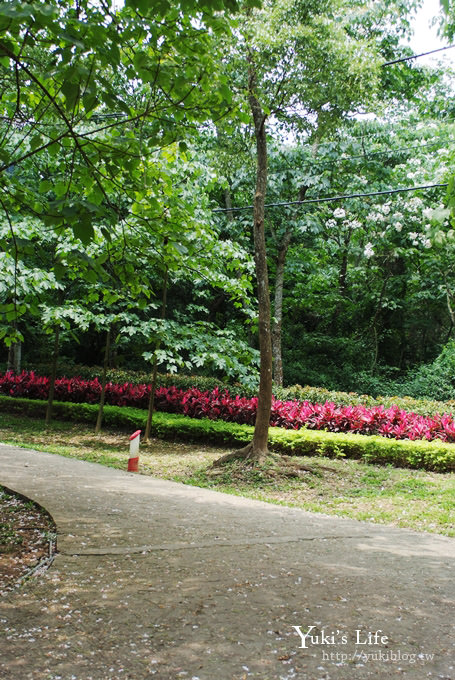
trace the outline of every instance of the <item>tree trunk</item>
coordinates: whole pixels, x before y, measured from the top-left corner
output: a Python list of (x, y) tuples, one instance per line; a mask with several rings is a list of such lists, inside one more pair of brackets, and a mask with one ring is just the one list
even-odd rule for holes
[(352, 229), (349, 229), (344, 238), (344, 245), (338, 278), (338, 294), (339, 298), (332, 316), (330, 327), (332, 333), (335, 333), (338, 325), (338, 321), (344, 306), (347, 293), (347, 276), (349, 251), (352, 234)]
[(256, 93), (256, 72), (251, 55), (249, 61), (249, 81), (248, 86), (250, 107), (254, 122), (257, 154), (256, 183), (254, 201), (253, 224), (255, 259), (255, 268), (257, 284), (258, 304), (258, 317), (260, 364), (260, 378), (257, 409), (253, 439), (248, 445), (239, 450), (221, 457), (212, 465), (216, 466), (235, 459), (242, 459), (251, 463), (261, 463), (268, 454), (268, 436), (272, 399), (272, 352), (271, 329), (271, 313), (265, 232), (265, 197), (267, 185), (267, 150), (266, 115), (262, 109)]
[(257, 412), (252, 447), (249, 459), (257, 461), (261, 460), (268, 454), (268, 432), (270, 420), (272, 397), (272, 354), (271, 331), (271, 316), (265, 232), (265, 195), (267, 183), (267, 144), (265, 124), (265, 117), (253, 93), (250, 97), (250, 103), (254, 117), (257, 153), (257, 166), (256, 189), (254, 203), (254, 232), (255, 264), (257, 284), (259, 315), (260, 378)]
[[(153, 417), (154, 402), (157, 378), (157, 357), (156, 353), (159, 348), (161, 343), (157, 342), (156, 346), (152, 372), (152, 381), (151, 381), (147, 420), (143, 443), (147, 443), (149, 441)], [(167, 298), (168, 278), (168, 269), (166, 266), (163, 281), (163, 287), (161, 313), (160, 317), (163, 321), (166, 317)]]
[(21, 354), (22, 346), (21, 342), (16, 342), (11, 344), (8, 351), (7, 370), (12, 371), (16, 374), (20, 374), (21, 370)]
[(95, 428), (95, 434), (98, 434), (100, 432), (102, 424), (107, 380), (107, 373), (109, 362), (110, 350), (111, 332), (111, 328), (109, 328), (106, 335), (106, 341), (104, 359), (103, 365), (102, 382), (100, 400), (98, 412), (97, 420)]
[(226, 187), (224, 191), (225, 204), (227, 211), (227, 217), (228, 221), (232, 222), (234, 219), (234, 217), (232, 209), (232, 203), (230, 187)]
[(45, 419), (45, 426), (48, 427), (50, 423), (52, 416), (52, 412), (55, 388), (55, 383), (57, 371), (58, 358), (59, 352), (59, 340), (60, 328), (57, 326), (55, 329), (54, 342), (54, 346), (52, 358), (51, 371), (49, 386), (48, 400)]
[(114, 369), (119, 369), (118, 352), (118, 345), (117, 341), (119, 336), (118, 325), (116, 322), (111, 325), (111, 347), (109, 359), (109, 368)]
[(272, 331), (273, 376), (274, 383), (282, 387), (283, 383), (283, 373), (282, 356), (281, 337), (282, 327), (283, 305), (284, 272), (286, 256), (291, 240), (291, 232), (286, 232), (280, 245), (276, 265), (275, 293), (274, 298), (274, 321)]
[[(292, 237), (292, 232), (287, 231), (279, 245), (279, 250), (276, 263), (276, 273), (274, 303), (274, 315), (275, 319), (272, 328), (272, 343), (273, 365), (273, 380), (277, 385), (282, 386), (283, 382), (282, 349), (282, 311), (283, 303), (284, 271), (286, 258)], [(305, 185), (301, 185), (299, 192), (298, 200), (303, 201), (309, 187)]]
[(383, 281), (374, 316), (372, 320), (371, 327), (373, 332), (374, 344), (373, 353), (373, 357), (370, 369), (374, 374), (377, 364), (379, 352), (379, 343), (378, 322), (381, 312), (383, 299), (385, 294), (387, 285), (391, 274), (387, 272)]

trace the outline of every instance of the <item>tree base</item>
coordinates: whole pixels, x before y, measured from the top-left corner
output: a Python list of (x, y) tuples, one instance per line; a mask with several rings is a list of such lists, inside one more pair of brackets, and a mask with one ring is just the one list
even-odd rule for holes
[(229, 462), (236, 460), (240, 460), (244, 461), (246, 465), (254, 465), (263, 462), (269, 453), (267, 449), (264, 451), (255, 448), (252, 441), (242, 448), (233, 452), (224, 455), (215, 461), (211, 466), (213, 468), (219, 467)]
[(318, 460), (314, 466), (304, 464), (288, 456), (267, 451), (264, 453), (254, 454), (252, 441), (248, 445), (236, 451), (224, 455), (212, 463), (208, 470), (214, 470), (234, 461), (243, 461), (245, 469), (256, 465), (260, 465), (268, 460), (268, 465), (264, 466), (265, 474), (272, 479), (299, 478), (303, 479), (309, 474), (321, 477), (324, 471), (332, 473), (338, 473), (337, 469), (330, 466), (323, 466)]

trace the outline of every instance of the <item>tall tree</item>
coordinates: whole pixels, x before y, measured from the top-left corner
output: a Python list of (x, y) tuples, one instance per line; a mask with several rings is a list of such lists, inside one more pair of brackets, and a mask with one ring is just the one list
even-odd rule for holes
[(316, 129), (323, 134), (338, 124), (342, 118), (366, 102), (371, 102), (379, 79), (379, 52), (370, 36), (377, 33), (377, 25), (382, 21), (384, 28), (392, 15), (399, 18), (402, 7), (401, 3), (365, 3), (340, 0), (324, 0), (317, 5), (309, 0), (281, 0), (277, 2), (265, 1), (261, 9), (247, 10), (240, 18), (235, 57), (230, 59), (232, 81), (239, 84), (239, 96), (243, 96), (256, 143), (256, 184), (253, 203), (253, 223), (259, 319), (259, 340), (261, 359), (257, 414), (253, 441), (241, 450), (220, 458), (219, 464), (238, 457), (252, 462), (261, 461), (266, 455), (272, 396), (272, 356), (270, 300), (265, 232), (265, 203), (267, 187), (267, 144), (270, 126), (312, 135)]

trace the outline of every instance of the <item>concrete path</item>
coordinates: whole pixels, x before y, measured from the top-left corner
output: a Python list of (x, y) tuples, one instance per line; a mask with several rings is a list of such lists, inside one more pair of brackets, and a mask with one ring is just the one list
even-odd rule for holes
[(76, 460), (0, 445), (0, 482), (42, 504), (53, 516), (58, 528), (58, 553), (50, 569), (0, 600), (0, 680), (315, 680), (339, 680), (397, 678), (455, 680), (455, 588), (453, 576), (455, 540), (307, 513), (123, 472)]

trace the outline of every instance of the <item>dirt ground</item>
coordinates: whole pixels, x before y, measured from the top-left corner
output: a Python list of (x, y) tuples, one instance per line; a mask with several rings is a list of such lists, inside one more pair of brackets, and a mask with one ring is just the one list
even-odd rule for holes
[(50, 556), (55, 540), (55, 527), (51, 518), (44, 510), (34, 503), (8, 491), (0, 486), (0, 595), (16, 587), (36, 568), (43, 564)]

